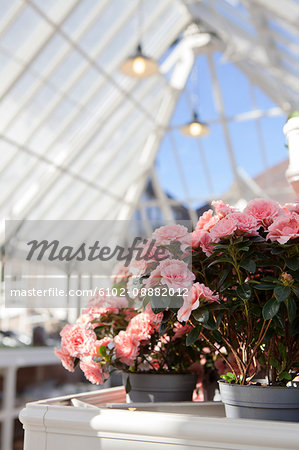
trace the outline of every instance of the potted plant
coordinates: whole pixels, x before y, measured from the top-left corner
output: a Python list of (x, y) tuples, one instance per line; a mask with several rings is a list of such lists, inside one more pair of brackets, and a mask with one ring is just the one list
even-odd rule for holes
[[(212, 203), (216, 211), (209, 210), (201, 217), (193, 234), (193, 272), (196, 277), (193, 287), (198, 291), (196, 303), (187, 297), (183, 306), (186, 312), (182, 318), (194, 327), (186, 339), (192, 344), (201, 335), (223, 360), (223, 380), (220, 384), (220, 390), (228, 417), (240, 417), (299, 421), (299, 388), (291, 384), (299, 372), (299, 257), (299, 204), (287, 204), (282, 207), (275, 202), (261, 199), (251, 201), (242, 213), (220, 201)], [(264, 378), (264, 382), (256, 381), (257, 376)]]
[[(299, 348), (299, 318), (298, 314), (299, 274), (298, 244), (299, 240), (299, 204), (287, 204), (282, 207), (274, 201), (257, 199), (250, 202), (243, 212), (229, 206), (220, 201), (213, 203), (216, 213), (211, 210), (204, 213), (192, 235), (193, 256), (192, 260), (193, 284), (187, 295), (182, 296), (182, 304), (176, 313), (180, 323), (190, 325), (193, 329), (187, 334), (186, 345), (191, 346), (203, 337), (217, 356), (216, 367), (223, 369), (220, 391), (229, 417), (249, 417), (266, 419), (299, 420), (299, 390), (292, 382), (298, 374)], [(146, 283), (156, 287), (169, 283), (168, 274), (163, 271), (163, 262), (152, 272)], [(261, 383), (256, 379), (258, 375), (264, 379)], [(174, 262), (170, 260), (167, 264), (169, 269)], [(219, 367), (219, 357), (224, 361)], [(172, 272), (178, 276), (175, 267)]]
[[(102, 289), (83, 312), (75, 324), (66, 326), (61, 333), (61, 348), (55, 352), (66, 369), (73, 371), (78, 364), (88, 380), (97, 384), (103, 384), (115, 370), (121, 370), (124, 374), (124, 383), (126, 387), (128, 401), (174, 401), (191, 400), (197, 378), (206, 373), (201, 362), (209, 368), (210, 373), (211, 352), (207, 349), (203, 339), (192, 343), (186, 352), (186, 335), (193, 327), (188, 324), (181, 324), (177, 318), (177, 312), (183, 302), (183, 296), (178, 290), (187, 290), (192, 284), (194, 276), (188, 267), (191, 247), (191, 235), (185, 227), (177, 225), (159, 229), (144, 248), (144, 254), (150, 252), (147, 258), (140, 257), (133, 260), (128, 268), (121, 267), (115, 275), (113, 288), (109, 290)], [(164, 267), (167, 283), (157, 286), (160, 267)], [(163, 261), (157, 260), (156, 254), (164, 254)], [(110, 296), (107, 292), (117, 292), (120, 296)], [(163, 247), (164, 252), (155, 252)]]

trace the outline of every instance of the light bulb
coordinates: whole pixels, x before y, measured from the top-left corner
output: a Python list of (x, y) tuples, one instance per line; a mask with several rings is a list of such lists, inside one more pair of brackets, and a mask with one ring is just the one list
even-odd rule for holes
[(201, 124), (194, 122), (192, 123), (191, 123), (189, 127), (190, 133), (193, 136), (199, 136), (201, 133), (202, 128)]
[(142, 57), (136, 57), (133, 62), (132, 66), (133, 70), (136, 74), (141, 74), (145, 72), (146, 64), (145, 59)]

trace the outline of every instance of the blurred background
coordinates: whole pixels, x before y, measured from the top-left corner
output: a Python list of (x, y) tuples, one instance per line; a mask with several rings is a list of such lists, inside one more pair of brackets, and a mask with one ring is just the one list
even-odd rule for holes
[[(74, 319), (80, 308), (80, 297), (68, 298), (62, 308), (5, 308), (4, 282), (5, 256), (4, 247), (16, 238), (25, 220), (124, 220), (137, 223), (149, 233), (154, 225), (188, 219), (194, 226), (199, 215), (210, 207), (211, 201), (219, 198), (242, 209), (251, 198), (262, 197), (282, 202), (293, 201), (295, 196), (285, 177), (289, 155), (282, 129), (289, 114), (299, 108), (299, 1), (293, 0), (0, 0), (0, 200), (1, 216), (0, 229), (1, 251), (0, 346), (0, 429), (2, 450), (22, 448), (22, 429), (17, 417), (20, 408), (26, 401), (94, 389), (78, 373), (69, 374), (59, 365), (52, 348), (59, 343), (59, 332), (65, 323)], [(18, 220), (14, 233), (5, 233), (6, 219)], [(92, 288), (94, 279), (90, 276), (86, 284)], [(66, 285), (72, 283), (66, 273)]]

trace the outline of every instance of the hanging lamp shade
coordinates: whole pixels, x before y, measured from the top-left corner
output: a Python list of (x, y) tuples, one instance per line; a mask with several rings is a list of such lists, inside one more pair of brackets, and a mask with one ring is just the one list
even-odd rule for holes
[(192, 137), (201, 137), (209, 134), (210, 132), (209, 127), (204, 123), (199, 121), (197, 114), (194, 111), (193, 116), (193, 120), (180, 128), (182, 133), (187, 136)]
[(144, 55), (142, 49), (141, 45), (139, 43), (136, 53), (123, 62), (121, 66), (121, 70), (125, 75), (136, 78), (145, 78), (153, 75), (158, 73), (159, 69), (158, 65), (156, 61)]

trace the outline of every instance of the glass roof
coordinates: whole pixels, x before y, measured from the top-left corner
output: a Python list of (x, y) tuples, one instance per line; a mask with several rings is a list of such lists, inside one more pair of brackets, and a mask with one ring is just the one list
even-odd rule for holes
[[(299, 14), (298, 2), (286, 0), (287, 8), (279, 8), (279, 1), (198, 0), (128, 0), (69, 0), (65, 2), (57, 0), (1, 0), (0, 37), (0, 131), (1, 158), (0, 169), (0, 208), (4, 219), (92, 219), (131, 218), (143, 199), (142, 194), (155, 171), (158, 183), (167, 194), (163, 201), (183, 203), (189, 211), (229, 190), (238, 175), (240, 167), (253, 177), (286, 158), (281, 129), (286, 113), (299, 106), (299, 32), (295, 19)], [(144, 80), (130, 79), (120, 72), (120, 64), (134, 52), (140, 39), (145, 53), (160, 62), (160, 74)], [(180, 136), (179, 126), (191, 119), (192, 109), (196, 109), (211, 128), (211, 135), (199, 141)], [(282, 151), (269, 149), (269, 137), (279, 133)], [(196, 45), (196, 36), (207, 32), (211, 35), (209, 46)], [(244, 135), (252, 137), (243, 144), (242, 139)], [(194, 58), (188, 67), (188, 53)], [(252, 156), (257, 166), (252, 168)], [(198, 77), (194, 83), (194, 69)]]

